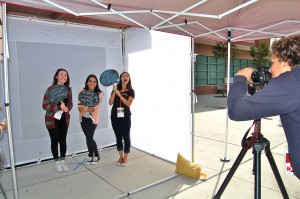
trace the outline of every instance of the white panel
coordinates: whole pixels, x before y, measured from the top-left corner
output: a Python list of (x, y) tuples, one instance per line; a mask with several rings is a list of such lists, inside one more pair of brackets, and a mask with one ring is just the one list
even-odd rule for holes
[(136, 94), (132, 107), (132, 126), (131, 137), (133, 146), (150, 153), (171, 161), (176, 163), (177, 153), (179, 152), (188, 159), (191, 158), (190, 126), (191, 114), (191, 101), (190, 97), (191, 79), (190, 52), (191, 54), (191, 39), (188, 37), (154, 31), (150, 31), (133, 28), (126, 32), (128, 60), (128, 70), (132, 79), (133, 88)]
[[(53, 76), (56, 70), (61, 67), (67, 69), (69, 73), (73, 96), (73, 108), (71, 111), (71, 120), (67, 138), (67, 154), (79, 152), (87, 150), (85, 138), (79, 123), (79, 117), (77, 107), (77, 97), (79, 89), (83, 87), (85, 82), (86, 77), (90, 74), (95, 74), (99, 79), (101, 72), (111, 67), (121, 72), (121, 48), (120, 31), (116, 29), (99, 28), (95, 28), (87, 26), (63, 25), (51, 22), (23, 19), (13, 17), (9, 17), (8, 22), (8, 30), (9, 48), (11, 57), (8, 62), (10, 102), (12, 130), (15, 152), (16, 164), (27, 163), (41, 159), (52, 158), (50, 147), (50, 139), (45, 125), (44, 118), (45, 112), (42, 108), (42, 99), (46, 88), (52, 84)], [(95, 139), (99, 147), (104, 147), (110, 145), (115, 144), (115, 136), (110, 124), (110, 106), (108, 106), (108, 98), (106, 97), (101, 105), (100, 116), (100, 120), (95, 133)], [(9, 166), (9, 155), (7, 134), (3, 135), (0, 141), (1, 146)], [(112, 88), (100, 86), (103, 91), (105, 96), (109, 96)], [(4, 111), (0, 111), (1, 116)], [(0, 84), (3, 85), (3, 80)]]

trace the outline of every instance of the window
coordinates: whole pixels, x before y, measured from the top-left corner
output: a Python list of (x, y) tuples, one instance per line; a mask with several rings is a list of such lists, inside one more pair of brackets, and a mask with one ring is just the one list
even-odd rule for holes
[[(197, 55), (196, 58), (194, 70), (195, 74), (194, 76), (195, 82), (195, 86), (210, 85), (217, 85), (224, 84), (224, 79), (227, 75), (227, 60), (224, 58), (217, 58), (213, 56), (211, 56)], [(239, 59), (233, 58), (235, 59), (231, 59), (230, 70), (230, 77), (234, 77), (237, 71), (248, 66), (252, 66), (252, 60), (243, 59)]]

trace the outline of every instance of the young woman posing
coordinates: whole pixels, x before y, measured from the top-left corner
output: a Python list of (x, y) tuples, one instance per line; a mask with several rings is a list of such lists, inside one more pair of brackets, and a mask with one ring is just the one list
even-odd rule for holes
[[(69, 113), (73, 106), (72, 99), (72, 92), (70, 86), (69, 88), (70, 83), (70, 79), (67, 71), (61, 68), (57, 70), (53, 78), (53, 82), (51, 86), (47, 88), (43, 98), (43, 102), (42, 107), (46, 112), (45, 117), (45, 121), (46, 127), (49, 133), (51, 141), (51, 151), (56, 164), (55, 164), (57, 172), (66, 171), (70, 170), (65, 162), (65, 158), (67, 147), (66, 140), (68, 128), (70, 120), (70, 115)], [(60, 102), (56, 104), (50, 101), (48, 97), (49, 92), (54, 85), (63, 85), (67, 87), (68, 93), (66, 98)], [(62, 112), (60, 119), (56, 119), (54, 116), (58, 111)], [(60, 155), (59, 157), (58, 150), (58, 144), (60, 151)]]
[(94, 139), (94, 134), (99, 120), (99, 116), (100, 104), (102, 101), (103, 97), (103, 93), (100, 89), (98, 85), (98, 80), (96, 76), (92, 74), (87, 77), (85, 84), (85, 87), (79, 91), (79, 95), (83, 90), (89, 91), (93, 91), (97, 93), (99, 97), (99, 102), (96, 106), (92, 107), (88, 107), (83, 105), (82, 106), (80, 101), (78, 101), (78, 106), (80, 121), (81, 126), (84, 133), (86, 137), (86, 142), (89, 154), (88, 153), (88, 158), (86, 162), (86, 164), (95, 164), (100, 160), (100, 156), (99, 154), (97, 145)]
[[(131, 114), (130, 107), (133, 101), (135, 94), (134, 90), (132, 89), (131, 80), (130, 76), (128, 72), (123, 72), (120, 76), (120, 82), (116, 86), (114, 85), (109, 101), (109, 105), (113, 105), (111, 112), (111, 120), (113, 129), (115, 133), (116, 139), (117, 148), (119, 155), (119, 159), (116, 164), (119, 165), (127, 165), (128, 161), (128, 155), (130, 151), (131, 142), (130, 140)], [(124, 141), (124, 147), (123, 144), (123, 139)]]

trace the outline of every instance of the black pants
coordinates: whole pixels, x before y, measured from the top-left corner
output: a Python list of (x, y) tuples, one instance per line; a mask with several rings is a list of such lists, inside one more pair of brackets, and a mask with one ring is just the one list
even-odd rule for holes
[[(68, 128), (66, 125), (66, 120), (55, 120), (55, 125), (56, 127), (52, 129), (48, 129), (51, 141), (51, 150), (53, 157), (56, 161), (61, 160), (59, 159), (64, 160), (65, 158), (67, 147), (66, 140)], [(59, 144), (60, 152), (60, 156), (59, 158), (58, 149), (58, 145)]]
[(90, 118), (82, 117), (82, 119), (81, 126), (84, 133), (86, 137), (86, 142), (89, 154), (88, 155), (89, 157), (93, 157), (93, 154), (96, 158), (97, 157), (99, 156), (98, 149), (97, 145), (94, 139), (94, 135), (97, 125), (92, 123), (92, 119)]
[[(124, 150), (125, 153), (129, 153), (130, 151), (131, 142), (130, 139), (131, 118), (131, 117), (130, 116), (128, 117), (121, 118), (111, 117), (112, 126), (116, 137), (117, 150), (120, 151)], [(123, 139), (124, 141), (124, 149), (123, 146)]]

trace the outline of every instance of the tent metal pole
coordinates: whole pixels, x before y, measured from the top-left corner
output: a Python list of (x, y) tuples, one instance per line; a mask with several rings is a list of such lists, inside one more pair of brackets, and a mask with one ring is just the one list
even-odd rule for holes
[[(231, 38), (231, 31), (232, 30), (228, 29), (228, 33), (227, 44), (228, 49), (227, 52), (228, 52), (227, 57), (227, 89), (227, 97), (228, 95), (230, 83), (230, 60)], [(227, 156), (227, 151), (228, 139), (227, 141), (228, 135), (228, 108), (227, 106), (226, 117), (226, 125), (225, 142), (225, 148), (224, 157), (223, 157), (219, 159), (223, 162), (229, 162), (230, 160)]]
[(194, 64), (195, 60), (194, 47), (194, 39), (192, 36), (191, 41), (191, 104), (192, 122), (191, 139), (191, 147), (192, 161), (193, 163), (195, 158), (194, 151), (194, 146), (195, 128), (195, 119), (194, 115), (195, 111), (195, 102), (197, 102), (197, 97), (195, 93), (195, 89), (194, 74)]
[(4, 79), (5, 97), (5, 101), (6, 115), (7, 123), (8, 137), (9, 145), (10, 159), (10, 163), (12, 174), (11, 172), (12, 177), (14, 193), (14, 199), (18, 199), (18, 194), (16, 178), (15, 166), (14, 155), (11, 126), (10, 113), (9, 95), (8, 88), (8, 64), (7, 60), (8, 50), (7, 46), (8, 46), (7, 33), (7, 29), (6, 8), (6, 3), (2, 3), (2, 23), (3, 53)]
[(125, 62), (125, 31), (124, 27), (121, 31), (121, 52), (122, 50), (121, 55), (122, 57), (121, 58), (123, 71), (128, 71), (127, 64)]
[[(110, 8), (109, 10), (114, 13), (136, 24), (141, 27), (145, 28), (146, 29), (150, 29), (137, 21), (132, 19), (118, 11), (113, 9), (114, 8)], [(109, 6), (107, 5), (106, 5), (96, 0), (91, 0), (91, 1), (100, 6), (104, 8), (106, 8)]]
[(134, 194), (135, 193), (139, 192), (146, 189), (162, 183), (169, 180), (174, 178), (180, 175), (181, 174), (176, 174), (174, 175), (169, 177), (156, 182), (145, 186), (137, 189), (133, 191), (126, 193), (115, 198), (113, 199), (120, 199)]

